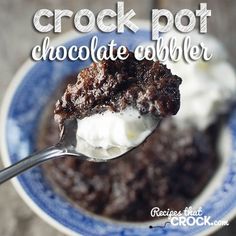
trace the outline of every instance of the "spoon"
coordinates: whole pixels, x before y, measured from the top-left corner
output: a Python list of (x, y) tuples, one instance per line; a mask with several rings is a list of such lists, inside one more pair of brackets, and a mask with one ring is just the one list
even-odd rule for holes
[(116, 147), (107, 149), (99, 148), (94, 147), (90, 145), (85, 141), (76, 137), (77, 127), (77, 120), (75, 119), (73, 120), (67, 120), (62, 128), (59, 142), (53, 146), (38, 152), (25, 158), (18, 162), (0, 171), (0, 184), (4, 182), (30, 168), (50, 159), (65, 156), (73, 156), (83, 160), (85, 160), (97, 162), (101, 162), (117, 158), (122, 156), (129, 151), (135, 147), (128, 148)]

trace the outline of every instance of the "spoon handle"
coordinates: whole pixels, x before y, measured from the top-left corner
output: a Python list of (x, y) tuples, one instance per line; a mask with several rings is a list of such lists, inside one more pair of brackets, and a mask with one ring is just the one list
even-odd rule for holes
[(47, 160), (55, 157), (62, 156), (65, 154), (65, 151), (61, 148), (54, 146), (51, 147), (46, 149), (45, 149), (27, 157), (12, 165), (0, 171), (0, 184), (4, 183), (4, 182), (28, 169), (41, 163)]

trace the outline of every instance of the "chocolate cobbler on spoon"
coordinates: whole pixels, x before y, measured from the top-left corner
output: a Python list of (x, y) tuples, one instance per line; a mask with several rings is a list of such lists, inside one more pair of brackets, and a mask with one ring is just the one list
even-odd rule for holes
[[(77, 143), (76, 147), (78, 151), (82, 151), (91, 157), (95, 154), (87, 152), (91, 150), (87, 145), (104, 150), (129, 150), (137, 146), (145, 140), (154, 130), (157, 126), (161, 118), (176, 114), (180, 106), (180, 100), (179, 87), (181, 80), (178, 76), (172, 75), (170, 70), (160, 63), (146, 60), (138, 61), (134, 58), (134, 54), (127, 51), (128, 57), (126, 60), (104, 60), (96, 64), (94, 63), (80, 72), (76, 83), (68, 85), (66, 90), (61, 99), (57, 102), (55, 112), (55, 120), (63, 127), (65, 121), (69, 119), (76, 119), (77, 123)], [(109, 155), (105, 155), (106, 157), (110, 159)], [(103, 152), (101, 158), (104, 158)]]
[(84, 69), (79, 73), (78, 78), (75, 84), (69, 84), (62, 98), (57, 102), (55, 110), (55, 119), (59, 124), (61, 130), (61, 134), (59, 143), (52, 147), (44, 150), (24, 159), (10, 167), (5, 169), (0, 172), (0, 183), (3, 182), (29, 168), (49, 159), (68, 155), (91, 161), (103, 161), (120, 157), (132, 149), (140, 145), (155, 129), (159, 123), (160, 119), (169, 116), (174, 115), (178, 112), (180, 105), (180, 98), (179, 87), (181, 80), (178, 76), (172, 75), (170, 70), (166, 66), (154, 61), (142, 60), (140, 61), (136, 60), (132, 52), (127, 51), (128, 56), (126, 60), (103, 60), (98, 63), (94, 63), (89, 67)]

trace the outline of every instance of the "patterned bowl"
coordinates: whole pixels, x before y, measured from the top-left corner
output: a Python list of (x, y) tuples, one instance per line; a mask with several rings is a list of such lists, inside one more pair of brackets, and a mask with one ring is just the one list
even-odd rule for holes
[[(0, 127), (1, 149), (1, 155), (5, 166), (13, 163), (32, 153), (36, 148), (37, 129), (40, 119), (40, 115), (47, 104), (51, 95), (60, 81), (68, 75), (77, 72), (82, 68), (89, 65), (92, 61), (68, 61), (66, 60), (62, 62), (52, 61), (33, 62), (29, 61), (19, 70), (7, 92), (2, 106)], [(40, 167), (35, 167), (16, 178), (12, 180), (14, 186), (19, 194), (34, 211), (47, 222), (64, 233), (70, 235), (129, 235), (140, 235), (144, 236), (165, 235), (203, 235), (215, 231), (220, 226), (174, 226), (166, 223), (164, 227), (159, 227), (149, 228), (149, 225), (157, 225), (163, 222), (155, 221), (143, 223), (130, 223), (114, 221), (89, 214), (80, 209), (74, 207), (66, 200), (60, 196), (53, 190), (44, 177)], [(223, 133), (222, 138), (221, 146), (222, 155), (221, 164), (217, 172), (200, 196), (196, 200), (193, 204), (195, 206), (202, 206), (204, 215), (211, 216), (212, 220), (217, 220), (230, 219), (234, 216), (236, 207), (236, 142), (230, 142), (236, 139), (236, 109), (232, 114), (228, 124)], [(88, 45), (92, 35), (98, 35), (99, 39), (99, 44), (104, 44), (113, 39), (119, 44), (125, 44), (130, 50), (139, 44), (150, 41), (150, 30), (144, 27), (138, 31), (135, 35), (128, 30), (124, 34), (108, 33), (94, 33), (87, 35), (83, 35), (73, 32), (66, 34), (53, 45), (63, 44), (68, 47), (72, 45)], [(146, 22), (140, 21), (139, 25), (146, 25)]]

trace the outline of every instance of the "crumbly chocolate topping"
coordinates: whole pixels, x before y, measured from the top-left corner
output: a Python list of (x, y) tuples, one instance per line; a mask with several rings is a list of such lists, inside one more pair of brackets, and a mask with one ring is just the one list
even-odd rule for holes
[[(174, 126), (170, 119), (164, 119), (160, 125), (159, 130), (154, 132), (150, 138), (136, 150), (126, 154), (124, 158), (114, 160), (104, 163), (96, 163), (84, 161), (71, 157), (60, 158), (49, 161), (42, 165), (44, 173), (54, 189), (74, 204), (96, 214), (119, 220), (136, 221), (140, 221), (153, 220), (150, 215), (150, 210), (157, 205), (162, 210), (181, 210), (190, 205), (192, 201), (203, 189), (216, 169), (218, 164), (217, 147), (220, 120), (207, 131), (198, 131), (194, 129), (180, 130)], [(53, 95), (42, 117), (42, 122), (39, 128), (38, 145), (39, 150), (54, 144), (59, 139), (59, 131), (57, 125), (53, 119), (52, 109), (55, 102), (61, 95), (69, 81), (75, 84), (76, 76), (68, 76), (65, 80), (66, 84), (62, 84)]]
[[(164, 119), (158, 130), (141, 147), (127, 154), (122, 158), (104, 163), (95, 163), (81, 160), (72, 157), (60, 158), (54, 160), (46, 163), (43, 167), (47, 177), (54, 187), (64, 196), (68, 198), (75, 204), (91, 212), (114, 219), (129, 221), (142, 221), (154, 219), (150, 215), (150, 210), (157, 205), (162, 210), (183, 210), (199, 194), (211, 177), (217, 165), (217, 155), (211, 140), (212, 138), (209, 134), (195, 130), (178, 130), (167, 122), (168, 119)], [(51, 135), (53, 129), (49, 127), (44, 130)], [(52, 141), (39, 147), (41, 148), (50, 145), (56, 141)], [(48, 135), (43, 135), (42, 138), (48, 137)]]
[(145, 114), (150, 113), (156, 116), (167, 117), (165, 116), (174, 115), (178, 112), (180, 105), (180, 98), (179, 87), (181, 80), (178, 76), (172, 75), (170, 70), (164, 65), (159, 62), (145, 60), (137, 61), (132, 52), (127, 51), (128, 57), (126, 60), (103, 60), (98, 63), (92, 63), (90, 67), (83, 69), (79, 74), (76, 83), (68, 85), (66, 90), (61, 99), (57, 101), (54, 113), (56, 121), (61, 124), (67, 119), (76, 118), (81, 119), (96, 113), (100, 113), (106, 110), (117, 112), (124, 110), (128, 106), (132, 106), (139, 110), (140, 114)]

